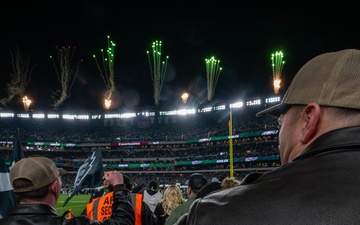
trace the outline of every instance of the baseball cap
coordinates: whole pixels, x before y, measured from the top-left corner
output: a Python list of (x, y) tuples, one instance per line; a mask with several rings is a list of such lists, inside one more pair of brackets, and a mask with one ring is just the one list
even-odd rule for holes
[(190, 176), (188, 184), (192, 189), (199, 190), (208, 182), (206, 178), (200, 173), (194, 173)]
[(321, 106), (337, 107), (355, 109), (360, 109), (360, 50), (354, 49), (346, 49), (338, 51), (326, 53), (316, 56), (306, 63), (297, 73), (293, 79), (282, 100), (281, 103), (261, 111), (255, 115), (258, 116), (269, 114), (277, 116), (283, 113), (292, 105), (306, 105), (312, 102), (316, 102)]
[[(19, 193), (31, 191), (36, 190), (45, 186), (51, 183), (56, 180), (60, 176), (66, 174), (66, 170), (61, 168), (57, 168), (54, 162), (48, 158), (41, 156), (30, 156), (32, 157), (23, 158), (14, 164), (10, 171), (10, 178), (13, 189), (15, 193)], [(18, 179), (23, 179), (21, 178), (27, 179), (32, 182), (32, 186), (19, 187), (15, 188), (13, 185), (13, 182)]]
[(149, 188), (153, 189), (157, 189), (158, 187), (158, 183), (156, 181), (152, 180), (149, 184)]

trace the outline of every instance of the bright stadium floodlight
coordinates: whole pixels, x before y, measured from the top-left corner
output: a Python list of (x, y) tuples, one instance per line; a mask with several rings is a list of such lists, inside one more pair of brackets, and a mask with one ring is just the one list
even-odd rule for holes
[(70, 120), (74, 120), (75, 119), (75, 115), (67, 114), (63, 114), (62, 118), (65, 119)]
[(89, 115), (75, 115), (75, 119), (84, 120), (88, 120), (89, 119)]
[(214, 111), (225, 110), (226, 108), (226, 106), (224, 105), (217, 105), (219, 106), (214, 106), (213, 109)]
[(33, 113), (32, 118), (42, 119), (45, 118), (45, 114), (44, 114), (36, 113), (38, 114), (34, 114)]
[(271, 98), (266, 98), (265, 101), (265, 103), (276, 103), (281, 101), (280, 98), (281, 97), (269, 97)]
[(212, 111), (212, 107), (204, 107), (206, 108), (202, 108), (201, 111), (202, 112), (211, 112)]
[(0, 113), (0, 117), (5, 118), (13, 118), (15, 116), (14, 113)]
[(238, 102), (230, 104), (230, 108), (242, 108), (244, 106), (244, 102)]
[(60, 115), (58, 114), (49, 114), (48, 113), (47, 118), (52, 119), (56, 119), (60, 118)]
[(181, 110), (177, 110), (175, 114), (178, 115), (182, 115), (180, 116), (187, 115), (191, 115), (195, 114), (196, 110), (194, 109), (183, 109)]
[(30, 118), (30, 115), (27, 113), (20, 113), (16, 115), (16, 117), (21, 118)]
[(246, 104), (248, 106), (260, 105), (261, 104), (261, 100), (260, 99), (256, 99), (256, 100), (247, 101)]
[(104, 117), (106, 119), (121, 118), (121, 114), (117, 113), (113, 114), (105, 114)]
[(131, 118), (136, 117), (136, 113), (125, 113), (121, 115), (121, 118)]

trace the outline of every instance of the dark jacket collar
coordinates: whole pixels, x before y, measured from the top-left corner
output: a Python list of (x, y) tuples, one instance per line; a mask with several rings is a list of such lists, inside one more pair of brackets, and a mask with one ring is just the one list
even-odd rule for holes
[(58, 216), (58, 214), (56, 210), (53, 206), (45, 204), (20, 204), (14, 208), (14, 210), (9, 214), (12, 215), (22, 215), (20, 214), (27, 215), (31, 214), (34, 215), (47, 215)]
[(306, 158), (314, 154), (329, 153), (333, 151), (341, 151), (350, 147), (353, 149), (353, 147), (358, 146), (360, 151), (360, 126), (352, 126), (354, 127), (349, 127), (337, 129), (326, 133), (320, 136), (303, 151), (298, 157), (294, 159), (294, 161), (299, 159)]

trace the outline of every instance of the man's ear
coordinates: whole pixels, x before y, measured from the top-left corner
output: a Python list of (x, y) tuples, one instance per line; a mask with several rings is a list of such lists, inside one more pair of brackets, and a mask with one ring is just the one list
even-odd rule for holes
[(187, 193), (189, 196), (192, 191), (192, 188), (189, 186), (188, 185)]
[(320, 106), (316, 103), (311, 103), (306, 106), (302, 112), (302, 117), (305, 124), (302, 131), (302, 138), (299, 140), (304, 144), (308, 143), (313, 137), (314, 137), (317, 130), (319, 119), (320, 121), (321, 110)]
[(58, 184), (57, 180), (53, 182), (52, 182), (50, 186), (50, 190), (52, 194), (53, 193), (55, 195), (57, 195), (58, 191), (57, 193), (58, 190), (57, 187), (58, 189), (57, 185), (58, 187), (57, 183)]

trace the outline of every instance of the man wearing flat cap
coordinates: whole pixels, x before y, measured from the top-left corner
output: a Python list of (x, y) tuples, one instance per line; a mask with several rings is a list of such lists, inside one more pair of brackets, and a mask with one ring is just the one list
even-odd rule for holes
[(267, 224), (287, 225), (320, 224), (328, 225), (349, 224), (359, 224), (360, 218), (360, 197), (359, 193), (360, 181), (360, 171), (359, 167), (360, 149), (360, 49), (345, 49), (338, 51), (325, 53), (317, 56), (310, 60), (297, 72), (280, 103), (258, 113), (257, 116), (271, 116), (277, 118), (280, 129), (279, 134), (279, 153), (282, 166), (262, 174), (250, 175), (250, 179), (245, 178), (240, 185), (229, 189), (224, 189), (208, 195), (194, 202), (188, 212), (177, 221), (176, 225), (254, 224), (258, 225)]
[(38, 225), (83, 224), (123, 224), (134, 225), (134, 211), (128, 199), (129, 191), (124, 187), (122, 174), (116, 171), (111, 171), (105, 172), (105, 177), (108, 182), (114, 186), (114, 202), (112, 207), (113, 213), (111, 217), (103, 222), (91, 221), (87, 216), (78, 216), (68, 219), (64, 216), (59, 216), (55, 208), (59, 197), (62, 185), (61, 176), (65, 175), (66, 171), (61, 168), (57, 168), (54, 162), (48, 158), (41, 156), (31, 156), (20, 160), (14, 165), (10, 171), (10, 178), (14, 193), (19, 200), (20, 204), (13, 209), (7, 216), (0, 220), (0, 224), (13, 225), (34, 224)]

